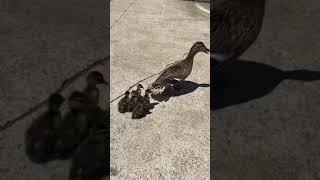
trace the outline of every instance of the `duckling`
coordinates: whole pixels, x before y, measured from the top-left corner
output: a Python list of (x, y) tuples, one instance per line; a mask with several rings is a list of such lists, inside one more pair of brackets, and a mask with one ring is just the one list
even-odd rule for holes
[(213, 38), (211, 45), (211, 58), (217, 61), (224, 62), (213, 69), (215, 69), (235, 60), (245, 52), (253, 43), (257, 38), (260, 32), (262, 26), (265, 8), (265, 0), (228, 0), (218, 3), (212, 3), (211, 20), (213, 24), (210, 33)]
[(193, 60), (195, 56), (198, 52), (203, 52), (208, 53), (210, 50), (205, 46), (203, 42), (197, 42), (195, 43), (194, 43), (189, 52), (186, 58), (164, 69), (160, 76), (152, 83), (150, 88), (153, 92), (154, 94), (158, 94), (161, 90), (163, 88), (170, 88), (171, 91), (174, 92), (174, 90), (172, 87), (172, 82), (175, 80), (180, 80), (178, 81), (184, 80), (191, 74), (193, 66)]
[(141, 89), (145, 88), (141, 85), (143, 84), (138, 84), (137, 87), (136, 91), (138, 96), (141, 97), (141, 93), (142, 95), (141, 90)]
[(139, 99), (138, 93), (134, 90), (131, 92), (131, 98), (129, 100), (128, 111), (131, 112), (132, 112), (135, 107), (136, 106)]
[(140, 101), (138, 101), (136, 106), (133, 110), (132, 115), (132, 119), (138, 119), (144, 117), (148, 114), (150, 114), (150, 110), (154, 108), (154, 104), (153, 106), (150, 102), (150, 99), (149, 94), (153, 92), (149, 89), (148, 88), (145, 92), (145, 94)]
[(69, 157), (77, 146), (87, 135), (89, 130), (88, 113), (88, 101), (87, 96), (83, 93), (79, 91), (74, 91), (70, 96), (68, 100), (69, 109), (70, 109), (59, 124), (57, 124), (57, 131), (59, 134), (56, 144), (55, 149), (56, 157), (61, 159), (65, 159)]
[(146, 111), (146, 107), (145, 107), (144, 103), (140, 102), (138, 102), (134, 108), (132, 112), (132, 119), (139, 119), (145, 117), (147, 113)]
[(127, 91), (125, 92), (125, 96), (119, 101), (118, 106), (118, 110), (121, 114), (122, 113), (128, 112), (129, 102), (129, 97), (130, 93), (131, 92)]
[(149, 94), (150, 94), (153, 92), (149, 89), (148, 88), (145, 92), (145, 95), (144, 95), (142, 103), (144, 104), (145, 111), (148, 113), (150, 113), (150, 110), (154, 108), (154, 104), (153, 106), (150, 102), (150, 98)]
[(99, 102), (99, 98), (100, 94), (99, 90), (97, 87), (98, 84), (103, 84), (107, 85), (110, 83), (106, 82), (106, 81), (101, 73), (97, 71), (93, 71), (89, 73), (86, 80), (87, 80), (87, 85), (85, 89), (84, 88), (84, 92), (88, 97), (89, 108), (96, 108), (97, 105), (98, 107)]
[(88, 117), (88, 124), (90, 131), (101, 128), (107, 128), (106, 119), (107, 116), (109, 116), (107, 111), (100, 108), (99, 106), (100, 92), (97, 86), (99, 84), (103, 84), (107, 85), (110, 83), (106, 82), (106, 81), (101, 73), (97, 71), (93, 71), (88, 74), (87, 79), (87, 85), (83, 92), (86, 94), (88, 101), (88, 111), (87, 109)]
[(99, 180), (103, 177), (108, 175), (107, 166), (109, 159), (108, 157), (107, 146), (106, 144), (109, 137), (109, 132), (106, 130), (99, 130), (87, 137), (79, 146), (75, 152), (72, 159), (71, 170), (69, 176), (69, 180)]
[(34, 162), (39, 163), (44, 163), (52, 159), (53, 159), (54, 149), (55, 144), (56, 140), (56, 134), (55, 123), (61, 119), (61, 115), (60, 108), (65, 99), (59, 94), (52, 94), (49, 98), (48, 110), (32, 122), (31, 126), (26, 132), (25, 137), (26, 149), (26, 153), (29, 159)]

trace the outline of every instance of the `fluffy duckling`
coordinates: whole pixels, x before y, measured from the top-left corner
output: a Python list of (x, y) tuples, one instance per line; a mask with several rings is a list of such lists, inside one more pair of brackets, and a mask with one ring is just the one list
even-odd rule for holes
[(106, 145), (109, 135), (107, 130), (100, 130), (89, 136), (81, 143), (75, 152), (72, 161), (71, 170), (69, 176), (69, 180), (99, 180), (103, 177), (108, 175), (107, 167), (106, 167), (108, 160), (107, 145)]
[(129, 97), (130, 93), (131, 92), (127, 91), (125, 92), (125, 96), (119, 101), (118, 106), (118, 110), (120, 113), (124, 113), (129, 111), (129, 99), (130, 101)]
[(138, 97), (142, 97), (142, 94), (141, 89), (145, 88), (141, 85), (143, 84), (138, 84), (137, 87), (136, 91), (138, 96)]
[(150, 113), (150, 111), (153, 107), (153, 106), (150, 102), (150, 98), (149, 94), (153, 92), (149, 89), (148, 88), (145, 92), (145, 95), (140, 99), (142, 100), (138, 101), (136, 106), (133, 110), (132, 115), (132, 119), (138, 119), (144, 117), (148, 114)]
[(145, 117), (147, 113), (146, 113), (145, 109), (146, 111), (145, 105), (144, 107), (144, 103), (140, 102), (138, 102), (136, 106), (134, 108), (132, 112), (132, 119), (139, 119)]
[(87, 96), (83, 93), (79, 91), (74, 91), (70, 96), (68, 100), (68, 104), (70, 109), (67, 113), (63, 119), (57, 126), (58, 131), (59, 135), (55, 148), (57, 158), (64, 159), (69, 157), (80, 142), (87, 136), (89, 128), (88, 115), (88, 101)]
[(108, 85), (109, 83), (104, 79), (103, 74), (97, 71), (93, 71), (88, 74), (87, 79), (87, 85), (85, 89), (84, 88), (84, 93), (86, 94), (88, 101), (88, 112), (87, 110), (88, 116), (88, 126), (91, 130), (89, 131), (94, 131), (97, 129), (103, 128), (107, 128), (106, 118), (109, 116), (109, 111), (104, 110), (99, 107), (100, 92), (97, 86), (97, 85), (102, 84)]
[(135, 107), (136, 106), (139, 99), (138, 93), (134, 90), (131, 92), (131, 99), (130, 97), (129, 102), (128, 111), (131, 112), (132, 112)]
[(43, 163), (48, 161), (52, 159), (54, 154), (54, 148), (56, 140), (56, 134), (55, 123), (61, 120), (61, 113), (59, 109), (61, 105), (64, 101), (64, 98), (59, 94), (52, 94), (49, 99), (48, 110), (39, 117), (33, 121), (30, 127), (26, 132), (25, 137), (26, 149), (26, 153), (29, 159), (34, 162), (39, 163)]
[(106, 82), (106, 81), (101, 73), (97, 71), (93, 71), (89, 73), (86, 80), (87, 80), (87, 85), (85, 89), (84, 88), (84, 92), (88, 97), (89, 108), (95, 108), (99, 103), (99, 99), (100, 93), (98, 88), (97, 87), (98, 84), (103, 84), (107, 85), (110, 83)]

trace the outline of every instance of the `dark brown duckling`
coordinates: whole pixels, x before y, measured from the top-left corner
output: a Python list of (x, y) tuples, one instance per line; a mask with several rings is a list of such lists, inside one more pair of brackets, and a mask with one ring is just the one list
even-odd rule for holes
[(99, 106), (100, 94), (100, 92), (97, 86), (97, 85), (101, 84), (108, 85), (109, 83), (104, 79), (103, 74), (97, 71), (93, 71), (88, 74), (87, 79), (87, 85), (85, 89), (84, 88), (84, 93), (86, 94), (88, 101), (88, 120), (89, 124), (88, 125), (91, 130), (89, 131), (93, 131), (102, 128), (107, 128), (106, 117), (110, 116), (109, 115), (109, 111), (101, 109)]
[(150, 98), (149, 94), (150, 94), (153, 92), (149, 89), (148, 88), (145, 92), (145, 95), (144, 95), (142, 103), (144, 104), (145, 111), (148, 113), (150, 112), (150, 110), (154, 108), (154, 105), (150, 103)]
[(119, 101), (118, 106), (118, 110), (120, 113), (124, 113), (129, 111), (129, 99), (130, 101), (129, 97), (130, 93), (131, 92), (127, 91), (125, 92), (125, 96)]
[(70, 96), (68, 100), (69, 110), (62, 120), (57, 126), (58, 131), (59, 135), (55, 148), (57, 158), (64, 159), (68, 158), (72, 154), (74, 150), (81, 141), (88, 135), (89, 131), (88, 105), (88, 101), (87, 96), (83, 93), (79, 91), (74, 91)]
[(143, 89), (144, 88), (142, 84), (138, 84), (137, 87), (136, 91), (138, 96), (141, 97), (142, 97), (142, 94), (141, 89)]
[(138, 102), (134, 108), (132, 112), (132, 119), (139, 119), (145, 117), (146, 115), (147, 114), (145, 109), (147, 108), (144, 107), (144, 103), (140, 102)]
[(133, 110), (132, 115), (132, 119), (139, 119), (144, 117), (148, 114), (150, 114), (150, 110), (154, 108), (154, 105), (150, 103), (150, 98), (149, 93), (150, 95), (151, 91), (152, 90), (148, 89), (145, 91), (145, 95), (141, 98), (141, 100), (137, 102), (137, 104)]
[(129, 100), (128, 111), (131, 112), (132, 112), (136, 105), (137, 105), (139, 98), (138, 94), (134, 89), (131, 93), (131, 98)]
[(227, 63), (237, 59), (240, 56), (250, 47), (257, 38), (260, 32), (262, 26), (265, 8), (265, 0), (227, 0), (220, 3), (211, 3), (212, 7), (211, 16), (211, 21), (213, 24), (210, 32), (213, 38), (211, 45), (211, 57), (216, 61), (225, 62), (213, 68), (216, 69)]
[(106, 82), (106, 81), (101, 73), (97, 71), (93, 71), (89, 73), (86, 80), (87, 80), (87, 85), (85, 89), (84, 88), (84, 92), (88, 97), (88, 101), (90, 109), (91, 108), (95, 108), (99, 103), (99, 99), (100, 93), (98, 88), (97, 87), (98, 84), (103, 84), (107, 85), (110, 83)]
[(99, 180), (103, 177), (108, 175), (107, 167), (106, 166), (109, 159), (107, 153), (107, 147), (106, 145), (109, 135), (107, 130), (100, 130), (89, 136), (81, 143), (75, 152), (72, 161), (71, 170), (69, 176), (69, 180)]
[(151, 90), (152, 90), (154, 94), (158, 94), (161, 89), (165, 87), (165, 88), (169, 88), (173, 90), (171, 87), (173, 84), (171, 83), (175, 80), (180, 80), (178, 81), (184, 80), (191, 74), (193, 66), (193, 60), (195, 56), (198, 52), (203, 52), (208, 53), (210, 50), (205, 46), (203, 42), (197, 42), (195, 43), (194, 43), (189, 52), (186, 58), (164, 69), (160, 76), (151, 84)]
[(31, 126), (27, 130), (25, 135), (26, 153), (29, 159), (34, 162), (39, 163), (44, 163), (49, 161), (53, 159), (54, 155), (54, 149), (56, 141), (57, 136), (55, 126), (57, 122), (61, 121), (61, 113), (59, 109), (61, 105), (64, 101), (64, 98), (59, 94), (52, 94), (49, 99), (48, 110), (32, 122)]

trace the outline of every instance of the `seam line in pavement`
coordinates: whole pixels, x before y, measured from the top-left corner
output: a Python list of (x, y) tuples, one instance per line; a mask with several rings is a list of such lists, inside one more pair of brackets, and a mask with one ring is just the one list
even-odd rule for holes
[(136, 1), (137, 0), (132, 0), (128, 7), (126, 8), (118, 18), (119, 19), (116, 19), (114, 23), (110, 26), (110, 30), (111, 30), (113, 26), (117, 24), (117, 21), (118, 23), (123, 16), (128, 10)]

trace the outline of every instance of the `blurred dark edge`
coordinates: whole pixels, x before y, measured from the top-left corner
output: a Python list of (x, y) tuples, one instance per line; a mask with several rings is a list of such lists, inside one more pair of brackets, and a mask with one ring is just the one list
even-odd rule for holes
[[(44, 59), (51, 62), (59, 59), (53, 56), (57, 42), (51, 43), (50, 40), (49, 35), (55, 34), (57, 39), (62, 42), (67, 42), (64, 48), (70, 48), (70, 52), (75, 47), (79, 46), (79, 43), (83, 43), (82, 41), (74, 42), (64, 37), (64, 32), (69, 33), (73, 36), (79, 36), (79, 39), (84, 37), (93, 42), (94, 46), (88, 47), (88, 51), (91, 55), (94, 54), (93, 58), (99, 59), (109, 57), (110, 41), (110, 33), (109, 29), (110, 25), (110, 0), (92, 0), (88, 1), (84, 0), (71, 0), (67, 1), (59, 0), (32, 0), (28, 1), (20, 0), (0, 0), (0, 11), (2, 18), (8, 17), (9, 21), (11, 17), (26, 20), (22, 28), (34, 28), (35, 36), (33, 37), (23, 37), (34, 44), (39, 43), (40, 50), (38, 51)], [(3, 58), (9, 50), (14, 53), (15, 49), (10, 49), (6, 47), (7, 44), (11, 45), (10, 36), (14, 37), (22, 35), (15, 33), (20, 31), (14, 31), (14, 29), (19, 28), (19, 24), (11, 26), (7, 21), (2, 21), (0, 24), (0, 33), (8, 34), (9, 42), (1, 42), (0, 49), (0, 57)], [(109, 174), (110, 170), (110, 134), (108, 135), (106, 145), (106, 153), (109, 158), (106, 164), (107, 173)], [(110, 83), (110, 63), (108, 60), (107, 62), (104, 73), (106, 80)], [(66, 28), (61, 31), (61, 35), (51, 28), (53, 26), (59, 26), (63, 28), (64, 24)], [(110, 98), (108, 93), (107, 95), (107, 99), (100, 99), (107, 104), (106, 107), (109, 108), (109, 104)], [(65, 66), (73, 66), (78, 67), (79, 65), (67, 62)], [(70, 57), (72, 60), (82, 56), (78, 54), (74, 54), (74, 57)], [(53, 51), (52, 54), (42, 55), (49, 51)], [(0, 88), (5, 88), (7, 84), (2, 84)], [(110, 124), (108, 123), (107, 131), (110, 129)], [(36, 34), (39, 30), (42, 34)], [(47, 84), (51, 83), (49, 78)], [(28, 71), (28, 69), (23, 69), (23, 71)], [(37, 53), (37, 50), (31, 53)], [(76, 12), (71, 10), (79, 10)], [(59, 73), (57, 76), (62, 76)], [(108, 120), (110, 123), (110, 118)]]

